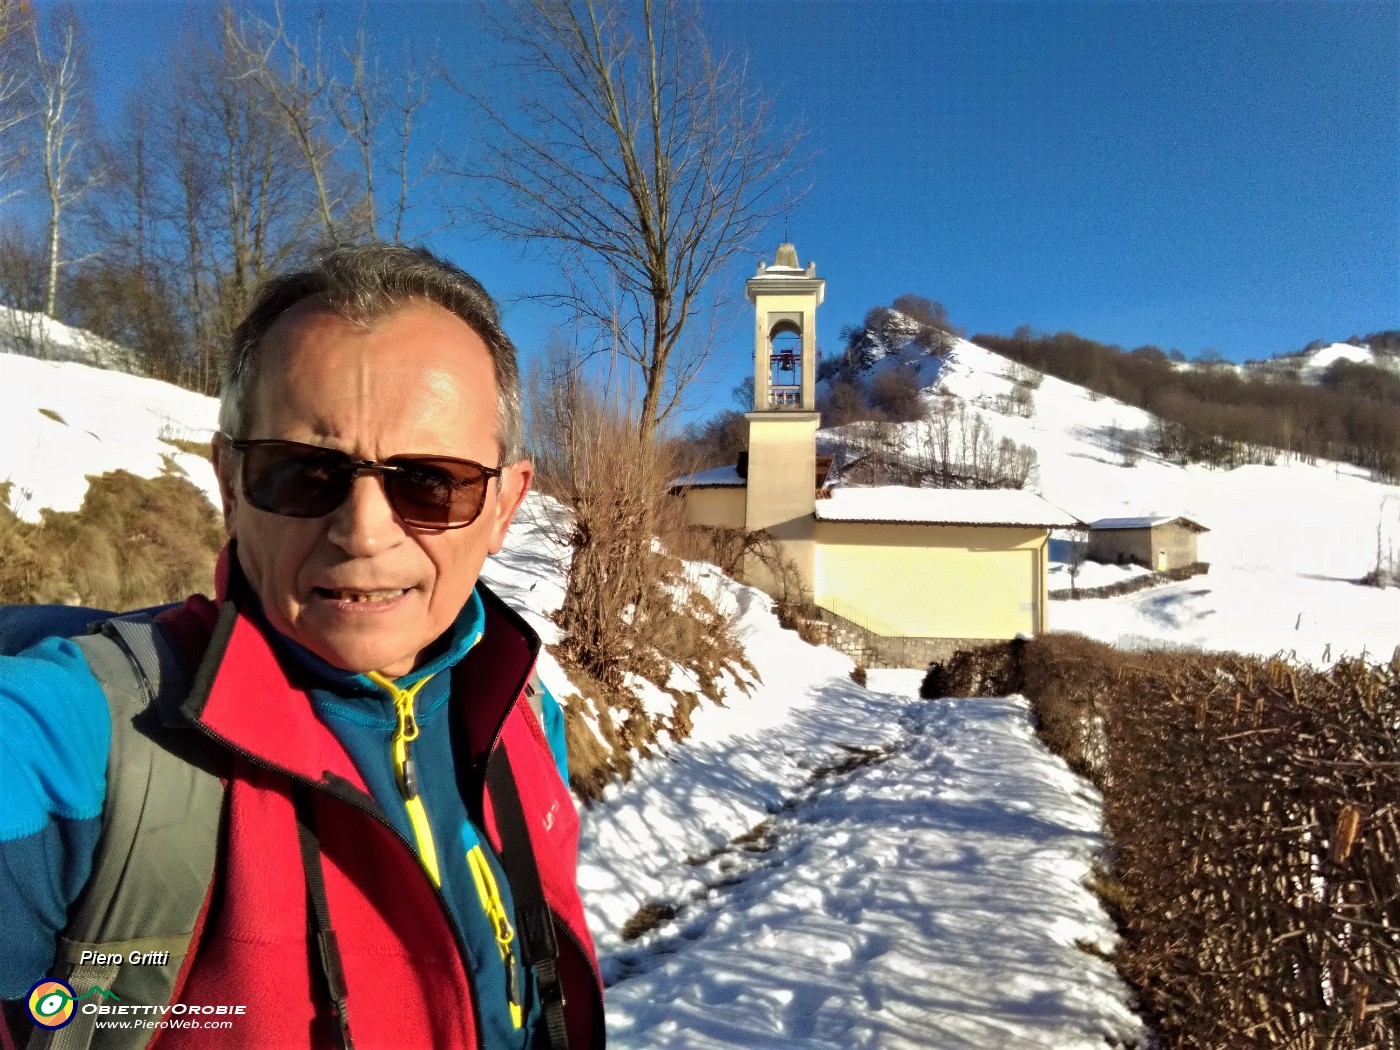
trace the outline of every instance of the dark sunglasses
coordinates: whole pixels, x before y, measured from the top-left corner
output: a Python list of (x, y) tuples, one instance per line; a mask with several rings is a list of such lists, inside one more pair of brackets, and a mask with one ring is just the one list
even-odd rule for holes
[(359, 460), (342, 451), (298, 442), (267, 439), (241, 440), (227, 439), (230, 446), (242, 455), (241, 478), (244, 495), (256, 509), (285, 516), (312, 518), (330, 514), (346, 500), (355, 479), (362, 473), (380, 474), (388, 501), (397, 516), (409, 526), (431, 529), (463, 528), (475, 521), (483, 508), (489, 479), (501, 477), (501, 470), (467, 460), (440, 456), (398, 455), (383, 461)]

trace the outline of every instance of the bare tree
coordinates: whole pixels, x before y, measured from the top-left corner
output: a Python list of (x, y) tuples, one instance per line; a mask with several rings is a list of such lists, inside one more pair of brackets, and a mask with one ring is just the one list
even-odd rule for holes
[(749, 245), (781, 205), (795, 145), (792, 135), (774, 134), (772, 104), (747, 84), (742, 70), (710, 55), (694, 5), (677, 0), (513, 0), (495, 28), (516, 55), (517, 82), (529, 91), (515, 106), (476, 97), (495, 138), (484, 146), (485, 163), (462, 173), (480, 180), (486, 192), (472, 210), (492, 231), (543, 247), (570, 276), (570, 285), (549, 297), (589, 320), (605, 346), (618, 349), (640, 376), (639, 436), (644, 445), (677, 405), (709, 353), (710, 342), (686, 336), (713, 278)]
[[(18, 166), (23, 149), (18, 140), (18, 131), (29, 115), (26, 100), (29, 77), (23, 40), (29, 33), (29, 23), (34, 16), (27, 5), (11, 0), (0, 0), (0, 186), (12, 175)], [(20, 191), (0, 192), (0, 205), (12, 199)]]
[[(355, 154), (361, 197), (354, 209), (359, 224), (373, 240), (389, 239), (395, 243), (402, 243), (405, 223), (414, 191), (423, 183), (425, 176), (414, 176), (410, 168), (410, 151), (419, 110), (427, 103), (433, 84), (440, 77), (435, 57), (420, 64), (407, 54), (399, 82), (395, 85), (369, 53), (364, 26), (359, 27), (352, 45), (338, 49), (346, 71), (344, 78), (336, 77), (329, 80), (328, 101), (336, 120)], [(379, 179), (383, 153), (388, 152), (388, 173), (395, 183), (388, 217), (382, 220), (377, 199), (382, 191)], [(395, 118), (386, 132), (393, 137), (386, 151), (385, 115)], [(381, 221), (389, 222), (387, 230), (381, 233)]]
[(1376, 556), (1374, 569), (1364, 577), (1362, 582), (1381, 588), (1400, 585), (1400, 557), (1395, 550), (1394, 534), (1387, 536), (1386, 508), (1396, 498), (1388, 494), (1380, 500), (1376, 529)]
[[(225, 7), (225, 33), (244, 77), (255, 86), (268, 115), (278, 123), (301, 158), (301, 168), (311, 182), (323, 241), (330, 243), (358, 236), (401, 241), (415, 193), (428, 176), (413, 174), (409, 158), (419, 115), (441, 73), (433, 57), (419, 64), (407, 55), (401, 72), (391, 78), (374, 58), (372, 42), (361, 22), (350, 42), (325, 41), (319, 20), (309, 47), (288, 31), (280, 2), (276, 3), (270, 20), (240, 15)], [(388, 196), (389, 228), (381, 229), (381, 196)], [(389, 195), (382, 193), (381, 176), (386, 170), (396, 184)]]
[(102, 202), (103, 262), (82, 277), (97, 301), (79, 304), (86, 321), (140, 350), (151, 373), (210, 393), (216, 387), (227, 336), (247, 308), (260, 280), (285, 263), (316, 222), (314, 198), (300, 168), (298, 152), (266, 107), (229, 40), (227, 12), (209, 12), (206, 21), (190, 25), (177, 42), (159, 78), (149, 77), (135, 87), (113, 139), (111, 185)]
[(90, 130), (82, 68), (83, 62), (76, 16), (70, 11), (57, 13), (52, 20), (51, 47), (45, 48), (45, 35), (37, 19), (31, 24), (35, 66), (31, 87), (37, 114), (41, 171), (48, 204), (47, 244), (47, 272), (44, 313), (55, 315), (59, 271), (61, 264), (61, 228), (65, 212), (101, 179), (100, 168), (82, 168), (79, 150), (85, 148)]
[[(229, 332), (248, 307), (259, 283), (330, 229), (349, 234), (401, 239), (423, 182), (421, 170), (409, 169), (410, 147), (437, 68), (433, 63), (408, 64), (407, 72), (381, 71), (368, 33), (308, 49), (281, 22), (258, 23), (225, 5), (190, 22), (158, 76), (149, 77), (133, 88), (106, 161), (114, 177), (94, 216), (102, 260), (75, 269), (70, 279), (81, 284), (69, 310), (80, 321), (139, 351), (149, 372), (208, 392), (216, 387)], [(283, 95), (302, 137), (270, 96), (269, 87)]]
[(229, 333), (246, 310), (260, 281), (285, 261), (316, 215), (315, 198), (304, 181), (287, 175), (298, 170), (298, 153), (245, 76), (235, 25), (226, 9), (214, 41), (185, 54), (179, 71), (180, 97), (173, 120), (165, 129), (170, 216), (176, 227), (184, 266), (190, 280), (188, 298), (198, 354), (196, 376), (200, 388), (212, 389), (220, 369), (219, 355)]
[(1070, 581), (1071, 597), (1077, 599), (1077, 579), (1081, 568), (1087, 556), (1089, 541), (1089, 533), (1087, 529), (1082, 527), (1077, 527), (1066, 530), (1068, 564), (1067, 565)]
[(332, 138), (335, 118), (330, 104), (333, 87), (322, 47), (318, 25), (317, 39), (307, 55), (300, 42), (287, 34), (281, 4), (275, 4), (272, 22), (250, 15), (240, 19), (230, 4), (223, 9), (224, 35), (231, 58), (243, 65), (243, 76), (255, 84), (270, 114), (278, 121), (300, 155), (303, 169), (314, 186), (316, 210), (322, 229), (322, 239), (329, 243), (342, 239), (344, 224), (339, 217), (345, 203), (335, 177), (334, 158), (339, 146)]
[(578, 666), (609, 688), (620, 688), (624, 671), (637, 669), (650, 624), (669, 603), (654, 542), (669, 500), (665, 483), (679, 471), (676, 450), (658, 442), (636, 445), (636, 399), (629, 395), (626, 382), (598, 356), (585, 365), (576, 346), (556, 336), (537, 363), (529, 381), (530, 444), (541, 490), (559, 500), (570, 513), (541, 522), (573, 550), (563, 603), (556, 619), (568, 635), (558, 648), (562, 659)]

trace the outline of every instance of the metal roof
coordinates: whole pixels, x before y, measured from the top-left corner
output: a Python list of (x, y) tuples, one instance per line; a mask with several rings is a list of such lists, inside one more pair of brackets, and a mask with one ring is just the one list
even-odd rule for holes
[(1176, 522), (1180, 522), (1200, 532), (1211, 531), (1194, 520), (1181, 516), (1140, 516), (1138, 517), (1123, 517), (1099, 519), (1091, 523), (1089, 527), (1094, 530), (1148, 529)]

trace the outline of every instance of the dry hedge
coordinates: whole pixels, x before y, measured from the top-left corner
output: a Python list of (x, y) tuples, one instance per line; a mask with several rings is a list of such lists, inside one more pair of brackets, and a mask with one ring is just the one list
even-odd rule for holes
[(1115, 962), (1140, 993), (1146, 1018), (1167, 1047), (1363, 1048), (1397, 1046), (1400, 1014), (1400, 654), (1386, 666), (1347, 660), (1324, 672), (1234, 654), (1126, 653), (1074, 636), (1050, 636), (960, 656), (929, 671), (925, 696), (1025, 693), (1033, 704), (1044, 741), (1102, 789), (1116, 913), (1123, 935)]

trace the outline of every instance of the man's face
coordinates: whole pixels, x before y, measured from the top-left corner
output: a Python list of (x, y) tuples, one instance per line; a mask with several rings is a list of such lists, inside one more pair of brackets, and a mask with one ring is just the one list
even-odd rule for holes
[[(218, 441), (214, 448), (227, 532), (236, 541), (240, 564), (272, 626), (340, 669), (400, 676), (414, 668), (422, 652), (451, 625), (474, 587), (487, 553), (496, 553), (532, 478), (528, 461), (506, 468), (501, 478), (490, 480), (482, 513), (470, 526), (429, 531), (404, 524), (392, 511), (379, 475), (358, 475), (344, 504), (322, 518), (295, 518), (257, 510), (245, 500), (239, 475), (240, 456)], [(308, 299), (285, 313), (264, 336), (245, 438), (292, 440), (341, 450), (358, 459), (383, 460), (398, 454), (443, 455), (499, 466), (497, 389), (489, 350), (471, 326), (438, 305), (416, 300), (368, 328), (357, 326)], [(375, 600), (350, 600), (352, 594), (377, 596)]]

